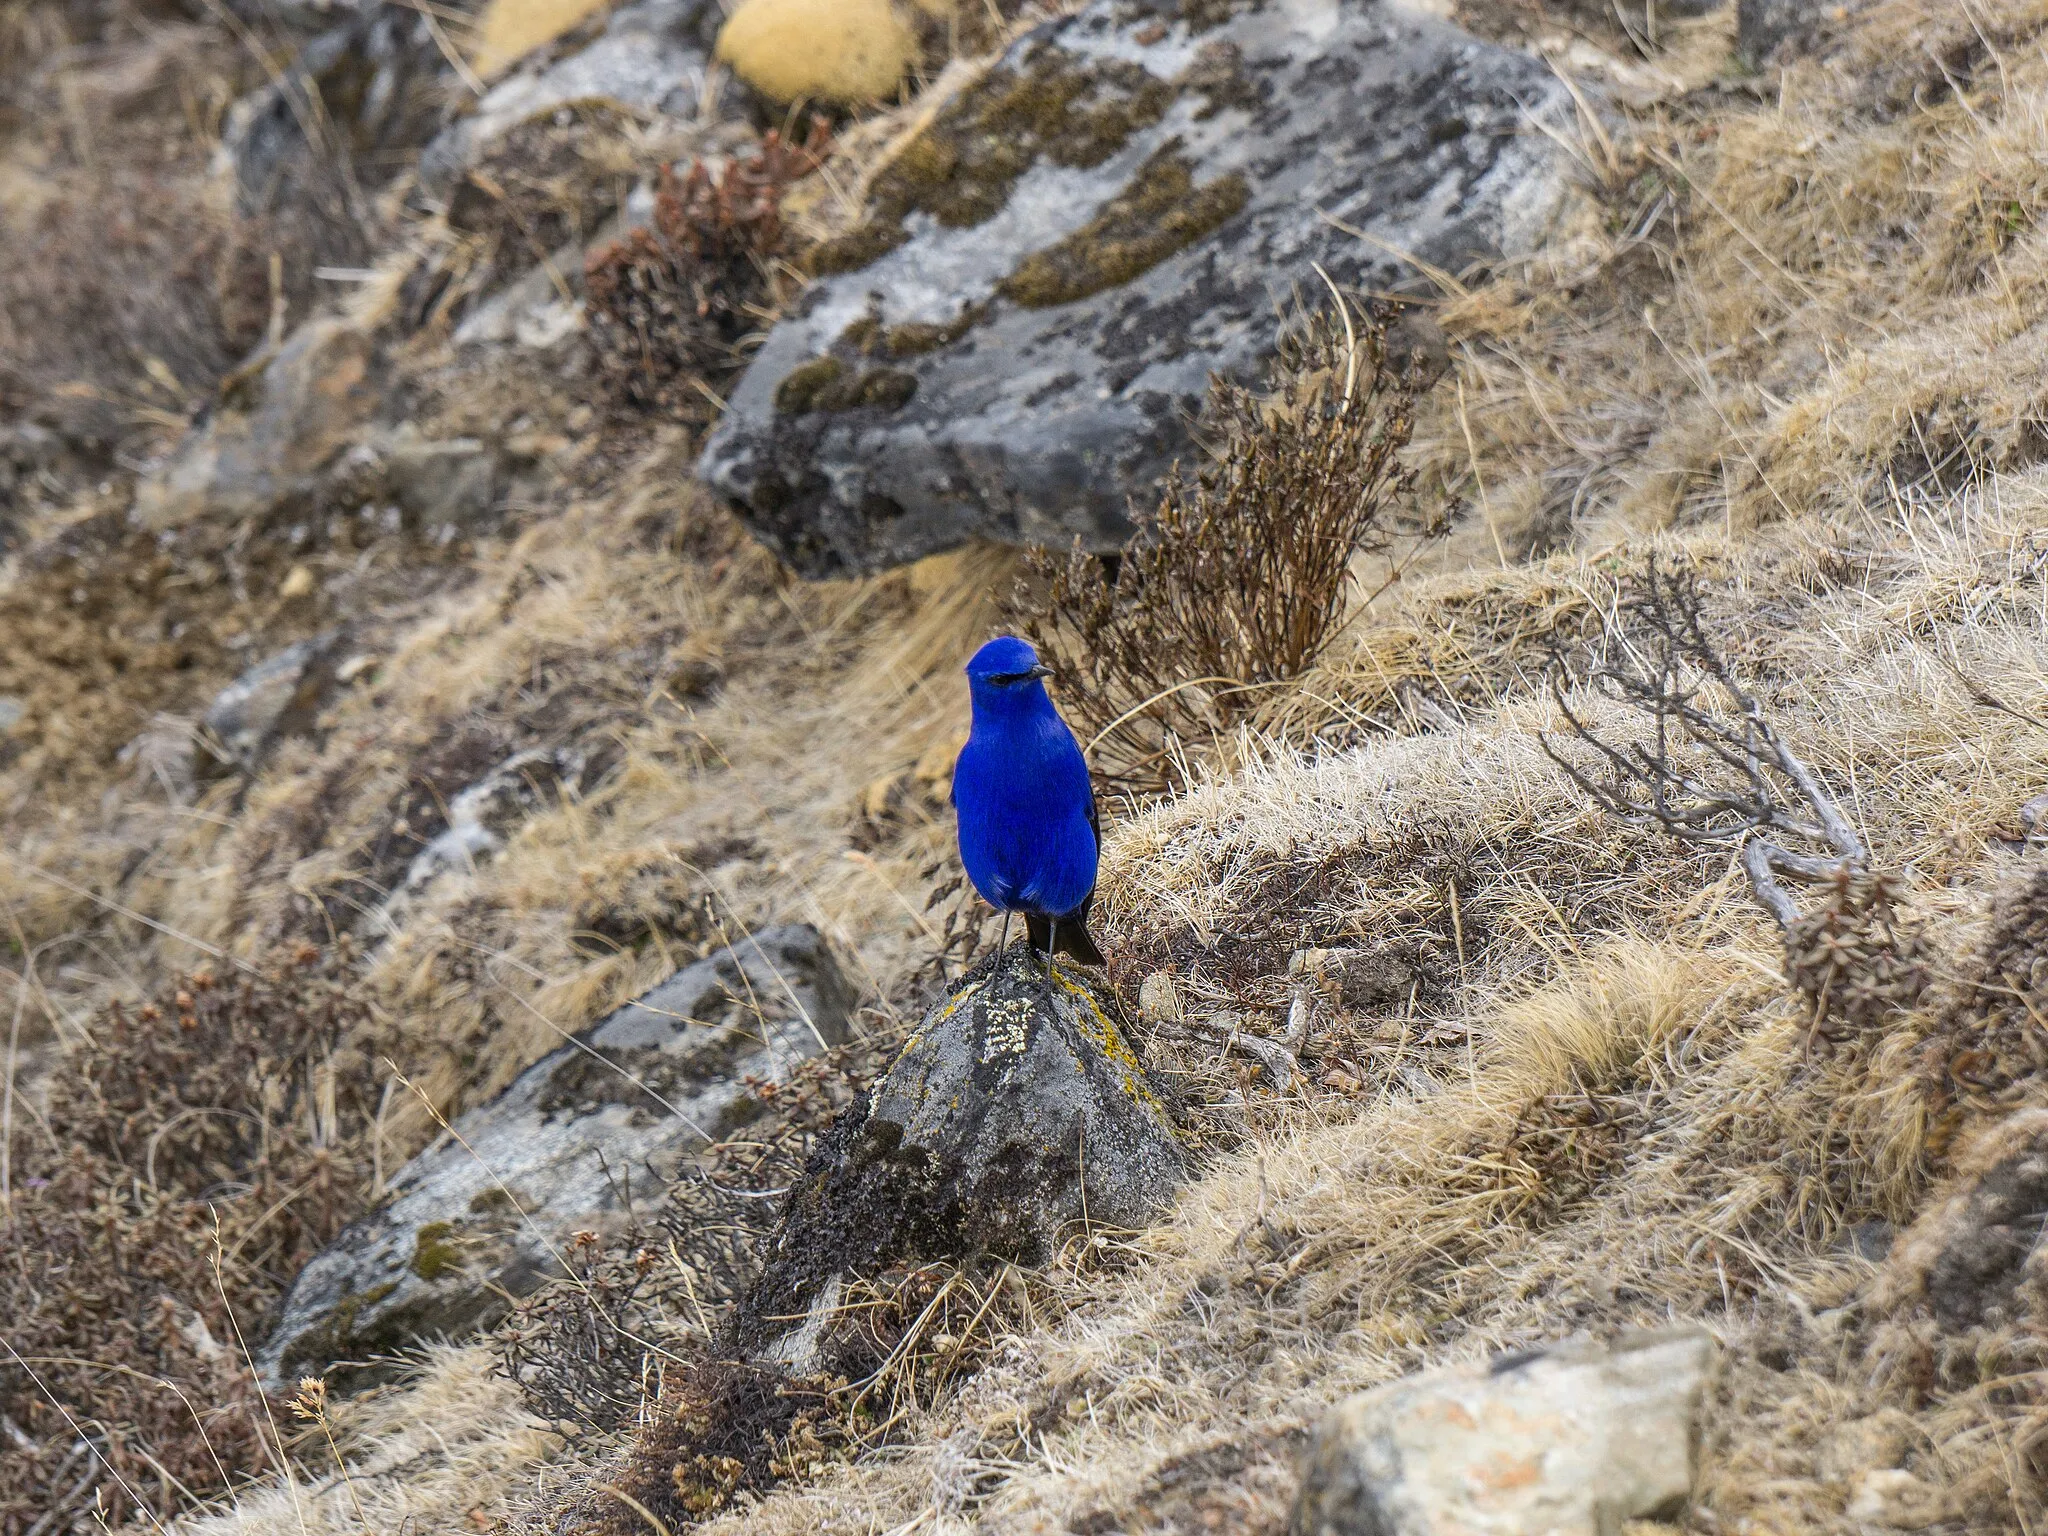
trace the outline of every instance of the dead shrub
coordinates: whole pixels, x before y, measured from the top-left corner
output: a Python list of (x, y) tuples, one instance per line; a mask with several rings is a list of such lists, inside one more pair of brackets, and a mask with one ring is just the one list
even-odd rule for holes
[(1966, 1002), (1944, 1022), (1954, 1047), (1946, 1062), (1946, 1073), (1958, 1094), (1986, 1109), (2017, 1107), (2048, 1074), (2048, 1025), (2037, 1000), (2048, 994), (2048, 872), (2037, 871), (1996, 905), (1992, 928)]
[(1552, 665), (1552, 692), (1568, 738), (1591, 752), (1567, 755), (1545, 734), (1542, 749), (1594, 805), (1630, 826), (1656, 830), (1692, 846), (1732, 850), (1739, 858), (1757, 900), (1790, 936), (1803, 917), (1785, 882), (1812, 885), (1864, 878), (1867, 849), (1834, 797), (1787, 741), (1759, 699), (1741, 687), (1709, 631), (1696, 571), (1661, 569), (1654, 558), (1620, 597), (1621, 622), (1598, 650), (1585, 680), (1649, 724), (1648, 736), (1626, 739), (1593, 727), (1574, 707), (1564, 689), (1574, 670), (1561, 652)]
[(348, 979), (347, 953), (301, 950), (275, 979), (220, 979), (205, 971), (179, 978), (154, 1003), (107, 1009), (57, 1077), (42, 1124), (18, 1129), (0, 1227), (0, 1410), (15, 1441), (0, 1492), (0, 1534), (20, 1536), (47, 1519), (158, 1523), (203, 1497), (274, 1467), (281, 1453), (242, 1351), (298, 1268), (360, 1210), (368, 1190), (376, 1092), (371, 1062), (353, 1045), (370, 1023)]
[(1833, 1044), (1876, 1027), (1917, 1003), (1928, 985), (1930, 954), (1922, 934), (1899, 923), (1895, 908), (1900, 882), (1885, 874), (1856, 874), (1845, 869), (1837, 873), (1821, 906), (1794, 920), (1785, 932), (1786, 973), (1813, 1010), (1810, 1040)]
[(1649, 1126), (1647, 1095), (1630, 1083), (1606, 1087), (1591, 1079), (1582, 1068), (1575, 1068), (1570, 1087), (1534, 1099), (1522, 1108), (1501, 1148), (1483, 1158), (1489, 1189), (1509, 1195), (1507, 1214), (1537, 1226), (1555, 1220), (1596, 1195), (1621, 1168), (1631, 1147)]
[(700, 158), (679, 176), (670, 166), (660, 171), (653, 222), (590, 256), (586, 269), (591, 331), (604, 374), (620, 398), (639, 409), (672, 412), (701, 401), (698, 384), (718, 384), (745, 366), (744, 340), (760, 330), (782, 296), (777, 261), (787, 239), (779, 205), (786, 187), (819, 167), (830, 138), (825, 122), (815, 118), (807, 138), (790, 143), (771, 130), (755, 154), (731, 159), (716, 173)]
[(680, 1340), (665, 1363), (668, 1388), (610, 1484), (591, 1487), (560, 1528), (584, 1536), (645, 1531), (645, 1510), (671, 1530), (688, 1527), (789, 1480), (815, 1475), (829, 1465), (891, 1442), (915, 1416), (981, 1367), (1002, 1337), (1024, 1325), (1049, 1299), (1045, 1289), (1011, 1266), (965, 1268), (948, 1263), (907, 1261), (847, 1285), (820, 1331), (817, 1367), (807, 1376), (735, 1355), (728, 1341)]
[(1155, 508), (1119, 555), (1035, 555), (1014, 602), (1016, 620), (1061, 679), (1063, 703), (1106, 782), (1135, 795), (1157, 795), (1187, 782), (1191, 755), (1255, 713), (1277, 688), (1304, 673), (1342, 628), (1357, 559), (1392, 547), (1391, 509), (1411, 494), (1411, 476), (1399, 460), (1411, 432), (1412, 388), (1390, 363), (1383, 324), (1346, 315), (1317, 318), (1284, 341), (1269, 396), (1221, 379), (1214, 385), (1208, 418), (1219, 446), (1215, 459), (1190, 475), (1176, 469)]

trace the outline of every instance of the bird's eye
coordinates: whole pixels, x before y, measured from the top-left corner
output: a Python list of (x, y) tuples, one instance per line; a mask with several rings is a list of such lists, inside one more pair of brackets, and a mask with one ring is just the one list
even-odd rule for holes
[(993, 674), (989, 676), (988, 681), (999, 686), (1009, 686), (1029, 680), (1033, 674), (1026, 672), (1018, 672), (1005, 674)]

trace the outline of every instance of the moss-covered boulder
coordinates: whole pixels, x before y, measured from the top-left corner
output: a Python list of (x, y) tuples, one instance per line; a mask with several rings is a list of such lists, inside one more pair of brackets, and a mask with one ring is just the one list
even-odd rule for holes
[(1148, 1225), (1169, 1204), (1184, 1177), (1183, 1153), (1167, 1107), (1118, 1020), (1114, 1001), (1064, 961), (1050, 969), (1021, 944), (981, 965), (926, 1016), (878, 1083), (837, 1121), (791, 1192), (762, 1272), (741, 1307), (731, 1336), (738, 1352), (782, 1361), (800, 1373), (830, 1365), (829, 1319), (845, 1282), (905, 1259), (970, 1261), (984, 1255), (1034, 1263), (1048, 1259), (1062, 1240), (1089, 1227), (1130, 1230)]
[(1566, 203), (1570, 172), (1546, 128), (1569, 127), (1572, 105), (1546, 62), (1475, 38), (1416, 4), (1369, 0), (1284, 5), (1235, 0), (1098, 0), (1027, 35), (878, 167), (860, 218), (809, 253), (816, 285), (770, 333), (703, 453), (698, 471), (782, 557), (812, 576), (890, 566), (974, 539), (1109, 549), (1130, 536), (1126, 509), (1194, 448), (1191, 428), (1215, 372), (1253, 379), (1276, 348), (1277, 315), (1299, 300), (1324, 301), (1324, 278), (1364, 291), (1430, 287), (1426, 275), (1527, 249), (1553, 227)]

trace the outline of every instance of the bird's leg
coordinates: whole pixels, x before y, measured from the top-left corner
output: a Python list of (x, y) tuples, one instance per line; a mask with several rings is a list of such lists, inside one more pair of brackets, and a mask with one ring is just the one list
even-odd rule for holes
[(1006, 908), (1003, 913), (1003, 921), (998, 948), (999, 956), (1007, 953), (1007, 936), (1012, 914)]
[(1059, 920), (1055, 917), (1050, 920), (1048, 947), (1044, 957), (1044, 968), (1046, 979), (1051, 980), (1053, 975), (1053, 957), (1057, 950), (1057, 944)]

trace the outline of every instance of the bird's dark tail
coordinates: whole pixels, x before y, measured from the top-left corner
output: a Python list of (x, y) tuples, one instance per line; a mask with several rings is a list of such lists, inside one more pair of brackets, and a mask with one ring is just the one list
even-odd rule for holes
[(1087, 922), (1091, 901), (1070, 915), (1059, 918), (1056, 925), (1054, 919), (1036, 914), (1025, 914), (1030, 948), (1040, 954), (1064, 953), (1086, 965), (1103, 966), (1107, 964), (1089, 933)]

